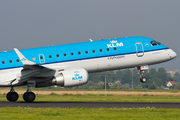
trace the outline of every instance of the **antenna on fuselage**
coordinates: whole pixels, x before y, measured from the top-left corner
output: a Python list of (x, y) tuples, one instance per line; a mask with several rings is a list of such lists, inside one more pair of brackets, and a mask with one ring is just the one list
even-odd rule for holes
[(92, 41), (94, 40), (90, 39), (89, 38), (90, 42), (94, 42)]

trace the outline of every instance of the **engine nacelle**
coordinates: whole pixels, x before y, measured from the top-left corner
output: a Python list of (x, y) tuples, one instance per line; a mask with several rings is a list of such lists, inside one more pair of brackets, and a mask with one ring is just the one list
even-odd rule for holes
[(57, 75), (56, 75), (52, 81), (53, 84), (62, 86), (63, 88), (63, 86), (66, 87), (76, 86), (86, 84), (88, 81), (88, 72), (83, 68), (79, 68), (77, 69), (71, 69), (63, 71), (62, 71)]

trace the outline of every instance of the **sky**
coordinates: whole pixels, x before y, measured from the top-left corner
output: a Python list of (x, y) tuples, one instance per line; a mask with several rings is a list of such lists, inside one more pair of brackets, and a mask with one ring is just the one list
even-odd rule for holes
[[(119, 38), (127, 36), (142, 36), (149, 37), (158, 41), (174, 50), (178, 55), (180, 51), (179, 43), (180, 44), (179, 36), (180, 32), (180, 6), (180, 0), (15, 0), (0, 0), (0, 51), (6, 51), (13, 50), (13, 48), (23, 49), (41, 47), (55, 45), (74, 43), (83, 42), (89, 41), (89, 39), (97, 40), (111, 38)], [(156, 65), (150, 66), (157, 68), (163, 67), (167, 70), (180, 70), (180, 56), (177, 56), (175, 59), (168, 62)]]

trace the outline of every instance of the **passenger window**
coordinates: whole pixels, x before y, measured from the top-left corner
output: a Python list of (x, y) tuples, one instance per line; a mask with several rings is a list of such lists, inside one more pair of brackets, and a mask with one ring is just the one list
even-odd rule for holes
[(79, 55), (81, 55), (81, 52), (78, 52)]
[(85, 51), (86, 54), (88, 54), (88, 51)]
[(115, 52), (117, 49), (115, 46), (114, 48)]
[(49, 55), (49, 58), (52, 58), (52, 55)]
[(94, 53), (95, 53), (95, 50), (91, 51)]
[(158, 45), (157, 44), (155, 41), (151, 41), (151, 45), (154, 46)]
[[(35, 62), (36, 58), (35, 57), (32, 58)], [(19, 62), (19, 59), (17, 59), (17, 62)]]
[(100, 49), (100, 52), (102, 52), (102, 49)]
[(73, 56), (74, 54), (72, 51), (71, 55)]
[(9, 60), (10, 63), (12, 63), (12, 60)]
[(19, 59), (15, 60), (18, 62), (19, 62)]
[(40, 59), (43, 59), (43, 56), (40, 56)]
[(2, 61), (2, 64), (5, 64), (5, 61)]
[(107, 52), (108, 51), (111, 49), (107, 48)]
[(55, 55), (59, 58), (59, 54)]
[(67, 55), (65, 52), (64, 54), (65, 58)]

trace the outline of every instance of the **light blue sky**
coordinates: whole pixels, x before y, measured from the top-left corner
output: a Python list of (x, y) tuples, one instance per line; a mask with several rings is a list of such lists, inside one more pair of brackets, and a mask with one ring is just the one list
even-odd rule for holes
[[(73, 43), (88, 41), (89, 38), (95, 40), (118, 37), (131, 36), (143, 36), (152, 38), (158, 41), (171, 48), (179, 54), (180, 50), (179, 44), (180, 42), (179, 38), (180, 30), (180, 6), (180, 0), (18, 0), (14, 1), (6, 0), (0, 0), (0, 51), (11, 50), (15, 47), (19, 49), (33, 48), (38, 47), (54, 45)], [(180, 57), (178, 56), (175, 60), (154, 66), (151, 66), (157, 68), (164, 67), (168, 70), (173, 70), (180, 69)]]

